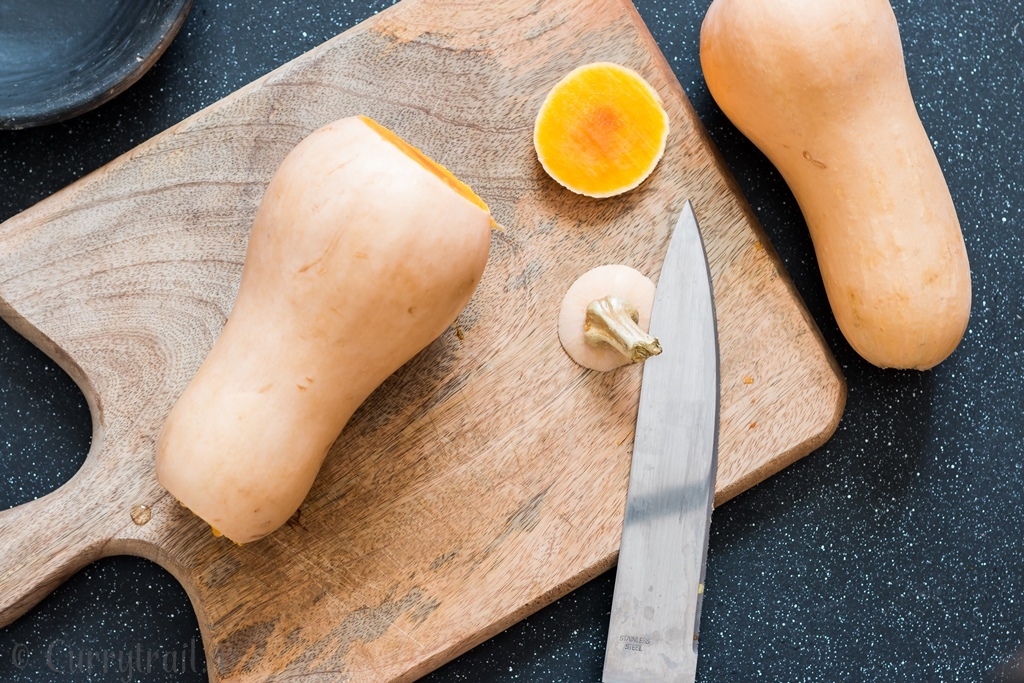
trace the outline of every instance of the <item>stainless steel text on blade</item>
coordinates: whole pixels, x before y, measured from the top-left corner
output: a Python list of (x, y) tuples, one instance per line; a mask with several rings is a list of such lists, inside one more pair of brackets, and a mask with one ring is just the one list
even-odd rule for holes
[(663, 353), (645, 362), (634, 446), (603, 675), (605, 683), (693, 683), (697, 672), (697, 635), (717, 459), (719, 383), (717, 338), (709, 269), (692, 206), (687, 201), (672, 237), (659, 279), (649, 331), (662, 342)]

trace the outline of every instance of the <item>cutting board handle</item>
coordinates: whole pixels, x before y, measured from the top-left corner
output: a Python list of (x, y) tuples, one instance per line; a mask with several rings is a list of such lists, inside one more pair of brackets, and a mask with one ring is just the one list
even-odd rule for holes
[[(67, 578), (79, 569), (101, 556), (106, 539), (100, 532), (106, 525), (111, 505), (96, 487), (93, 472), (98, 469), (87, 459), (86, 465), (61, 487), (47, 495), (16, 507), (0, 511), (0, 607), (0, 627), (6, 626), (29, 610)], [(101, 489), (108, 492), (108, 485)]]

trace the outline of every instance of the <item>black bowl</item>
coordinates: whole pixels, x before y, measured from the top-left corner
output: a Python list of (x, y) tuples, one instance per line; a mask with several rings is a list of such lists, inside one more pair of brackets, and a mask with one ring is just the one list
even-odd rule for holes
[(61, 121), (83, 113), (111, 99), (139, 79), (161, 55), (182, 25), (193, 0), (0, 0), (0, 129), (18, 129)]

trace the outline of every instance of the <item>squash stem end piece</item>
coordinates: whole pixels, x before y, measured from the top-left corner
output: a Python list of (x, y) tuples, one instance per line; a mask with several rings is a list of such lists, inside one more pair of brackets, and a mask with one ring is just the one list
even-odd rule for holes
[(587, 307), (584, 331), (584, 338), (587, 343), (595, 345), (605, 344), (615, 349), (631, 363), (641, 362), (662, 352), (660, 341), (643, 331), (639, 326), (639, 312), (635, 305), (619, 297), (607, 296), (591, 302)]

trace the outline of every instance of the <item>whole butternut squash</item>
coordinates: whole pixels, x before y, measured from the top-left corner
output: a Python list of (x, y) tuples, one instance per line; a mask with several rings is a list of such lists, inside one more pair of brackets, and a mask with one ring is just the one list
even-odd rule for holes
[(183, 504), (229, 538), (240, 543), (255, 540), (278, 528), (296, 511), (309, 490), (327, 452), (356, 408), (381, 382), (448, 328), (469, 300), (481, 278), (488, 257), (491, 220), (485, 204), (451, 174), (369, 119), (354, 116), (331, 124), (311, 134), (288, 154), (269, 183), (252, 228), (238, 296), (221, 335), (167, 418), (158, 440), (156, 467), (158, 481)]
[(967, 253), (952, 199), (932, 147), (915, 108), (905, 70), (901, 41), (894, 13), (887, 0), (714, 0), (703, 22), (700, 41), (701, 64), (711, 94), (727, 116), (777, 167), (796, 197), (810, 231), (829, 301), (841, 330), (854, 349), (867, 360), (881, 367), (928, 369), (945, 359), (957, 346), (967, 327), (971, 302), (971, 285)]

